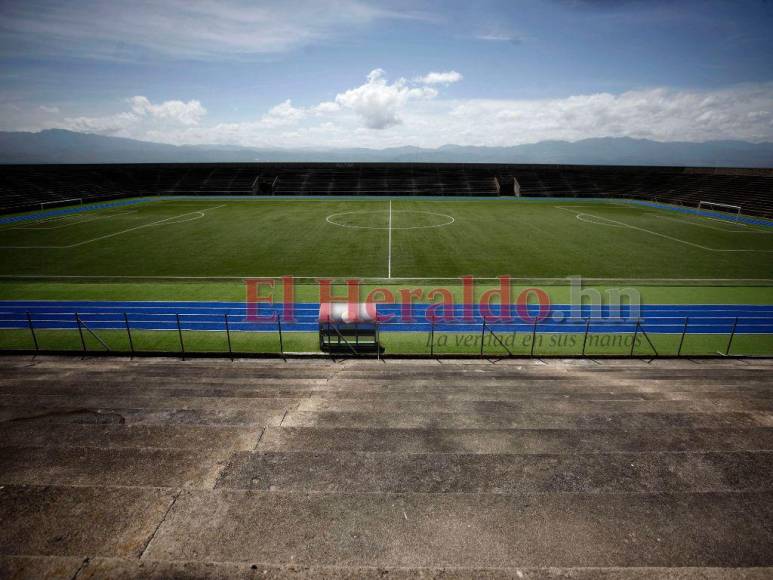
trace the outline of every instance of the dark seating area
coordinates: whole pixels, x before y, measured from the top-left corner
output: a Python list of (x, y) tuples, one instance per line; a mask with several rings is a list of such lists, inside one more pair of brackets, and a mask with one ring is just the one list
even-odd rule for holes
[(514, 169), (523, 196), (615, 197), (641, 199), (697, 207), (700, 201), (708, 201), (738, 205), (742, 207), (745, 214), (773, 217), (773, 170), (757, 169), (666, 168), (656, 167), (522, 166)]
[(387, 195), (490, 196), (498, 194), (495, 172), (487, 168), (437, 165), (422, 165), (391, 167), (387, 165), (378, 166), (366, 165), (354, 165), (350, 167), (338, 166), (282, 169), (277, 172), (272, 191), (278, 195)]
[(0, 174), (0, 212), (6, 213), (40, 208), (41, 203), (79, 198), (86, 202), (100, 201), (109, 199), (155, 195), (249, 195), (255, 192), (259, 169), (252, 165), (224, 164), (168, 164), (160, 165), (129, 164), (125, 165), (28, 165), (4, 166)]
[(6, 213), (40, 208), (41, 203), (80, 198), (85, 202), (124, 197), (159, 195), (370, 195), (477, 196), (514, 195), (514, 177), (521, 196), (610, 197), (645, 199), (696, 207), (701, 200), (740, 205), (746, 214), (773, 218), (773, 169), (726, 169), (704, 168), (473, 164), (273, 163), (237, 164), (142, 164), (106, 165), (7, 165), (0, 171), (0, 212)]

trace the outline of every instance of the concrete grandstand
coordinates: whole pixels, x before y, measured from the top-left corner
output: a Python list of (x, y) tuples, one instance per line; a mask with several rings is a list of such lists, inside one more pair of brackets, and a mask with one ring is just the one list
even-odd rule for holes
[(697, 206), (701, 200), (741, 205), (745, 214), (773, 218), (773, 170), (704, 168), (473, 164), (393, 164), (257, 163), (248, 164), (21, 165), (5, 166), (0, 177), (0, 210), (5, 213), (40, 208), (40, 203), (74, 199), (96, 201), (114, 198), (155, 195), (275, 195), (488, 196), (507, 195), (569, 197), (624, 197), (691, 206)]

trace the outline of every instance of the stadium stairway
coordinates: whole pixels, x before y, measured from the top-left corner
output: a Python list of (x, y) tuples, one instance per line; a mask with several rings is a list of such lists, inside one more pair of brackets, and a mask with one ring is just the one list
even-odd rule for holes
[(293, 361), (144, 360), (0, 357), (0, 577), (157, 578), (369, 578), (384, 577), (637, 579), (654, 578), (769, 578), (773, 571), (773, 362), (765, 360), (579, 361)]

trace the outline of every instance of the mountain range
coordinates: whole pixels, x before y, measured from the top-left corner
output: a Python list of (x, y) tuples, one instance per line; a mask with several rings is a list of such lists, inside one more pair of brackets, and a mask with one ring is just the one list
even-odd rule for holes
[(97, 163), (192, 163), (215, 162), (351, 162), (509, 163), (694, 166), (719, 167), (773, 167), (773, 143), (752, 143), (743, 141), (665, 142), (627, 138), (596, 138), (577, 141), (549, 141), (505, 147), (487, 147), (448, 145), (433, 149), (407, 146), (381, 149), (354, 148), (336, 149), (267, 149), (213, 145), (180, 146), (54, 129), (34, 133), (22, 132), (0, 132), (0, 164)]

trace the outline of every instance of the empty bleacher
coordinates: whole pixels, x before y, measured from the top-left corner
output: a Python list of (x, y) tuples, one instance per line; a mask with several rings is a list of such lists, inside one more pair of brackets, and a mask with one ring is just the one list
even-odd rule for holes
[(522, 196), (596, 197), (619, 197), (651, 200), (696, 207), (701, 200), (740, 205), (746, 214), (773, 218), (773, 169), (723, 169), (701, 168), (475, 164), (273, 163), (244, 163), (239, 164), (137, 164), (113, 165), (6, 165), (0, 172), (0, 213), (37, 209), (41, 203), (79, 198), (87, 202), (123, 197), (158, 195), (354, 195), (477, 196), (513, 195), (513, 177), (517, 181)]
[(454, 166), (447, 168), (441, 165), (392, 167), (382, 166), (357, 165), (350, 167), (320, 167), (279, 170), (272, 193), (279, 195), (470, 195), (497, 195), (497, 188), (494, 174), (489, 171), (483, 171)]
[(773, 170), (765, 170), (641, 167), (548, 166), (536, 166), (513, 166), (513, 172), (519, 183), (522, 196), (570, 197), (617, 197), (649, 200), (688, 206), (697, 206), (701, 200), (739, 205), (746, 214), (773, 218)]
[(0, 172), (0, 212), (5, 213), (39, 208), (41, 204), (76, 198), (80, 198), (85, 202), (130, 197), (157, 195), (247, 195), (253, 193), (253, 185), (259, 172), (253, 165), (221, 164), (176, 164), (154, 165), (135, 164), (131, 165), (36, 165), (4, 166)]

